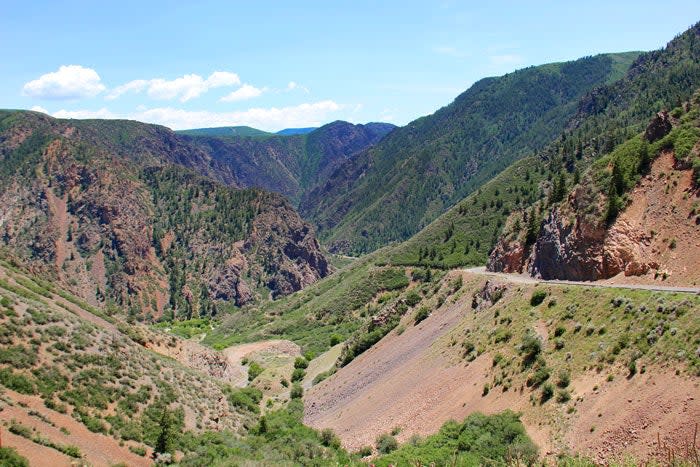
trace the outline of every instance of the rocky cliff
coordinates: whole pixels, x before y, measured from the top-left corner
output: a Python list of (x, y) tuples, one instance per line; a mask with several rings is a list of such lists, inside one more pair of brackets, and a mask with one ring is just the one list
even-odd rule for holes
[[(131, 122), (57, 120), (32, 112), (2, 112), (0, 120), (0, 242), (35, 270), (53, 278), (92, 303), (124, 305), (134, 316), (159, 316), (164, 313), (182, 317), (214, 314), (222, 301), (242, 305), (260, 297), (266, 290), (273, 295), (291, 293), (330, 273), (311, 227), (303, 221), (282, 196), (253, 189), (239, 190), (218, 182), (234, 182), (205, 152), (164, 128)], [(205, 174), (211, 168), (212, 178), (201, 177), (188, 167)]]
[(642, 134), (617, 147), (611, 154), (596, 162), (562, 202), (553, 205), (540, 220), (528, 221), (527, 216), (533, 216), (545, 206), (542, 202), (528, 211), (513, 214), (489, 259), (488, 268), (495, 271), (528, 273), (545, 279), (596, 280), (619, 276), (638, 276), (640, 280), (658, 280), (677, 285), (697, 283), (700, 278), (695, 266), (700, 263), (700, 219), (699, 215), (700, 193), (697, 182), (697, 167), (693, 171), (693, 160), (697, 161), (700, 153), (700, 121), (697, 110), (699, 101), (696, 94), (694, 101), (674, 110), (673, 115), (663, 111), (656, 114)]

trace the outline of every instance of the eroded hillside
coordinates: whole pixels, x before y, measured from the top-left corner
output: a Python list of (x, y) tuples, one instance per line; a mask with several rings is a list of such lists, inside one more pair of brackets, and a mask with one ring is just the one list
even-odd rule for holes
[(236, 190), (195, 174), (186, 167), (201, 167), (203, 152), (178, 140), (166, 129), (134, 122), (62, 121), (31, 112), (3, 113), (1, 146), (2, 164), (0, 185), (2, 242), (35, 268), (51, 276), (93, 304), (124, 306), (132, 315), (158, 317), (167, 311), (168, 316), (185, 317), (216, 314), (216, 303), (221, 301), (240, 305), (266, 296), (290, 293), (328, 274), (330, 270), (311, 229), (282, 196), (255, 190)]
[[(350, 450), (370, 444), (382, 433), (395, 432), (400, 441), (408, 442), (413, 435), (431, 435), (448, 419), (460, 420), (474, 411), (494, 413), (508, 408), (522, 412), (526, 429), (546, 457), (575, 452), (606, 463), (630, 455), (638, 461), (668, 454), (664, 447), (657, 445), (657, 438), (678, 452), (692, 439), (694, 422), (700, 415), (697, 344), (700, 302), (696, 296), (613, 289), (601, 289), (572, 286), (516, 284), (455, 271), (437, 284), (418, 287), (421, 298), (386, 338), (307, 392), (305, 421), (316, 428), (333, 428)], [(431, 311), (423, 317), (421, 307)]]

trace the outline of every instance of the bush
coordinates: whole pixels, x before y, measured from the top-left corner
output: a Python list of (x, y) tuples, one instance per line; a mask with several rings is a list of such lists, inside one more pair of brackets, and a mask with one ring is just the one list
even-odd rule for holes
[(332, 430), (327, 428), (321, 431), (320, 435), (320, 439), (322, 444), (327, 447), (331, 447), (337, 449), (339, 448), (341, 444), (340, 440), (336, 434)]
[(308, 361), (303, 357), (297, 357), (294, 362), (294, 368), (297, 369), (306, 369), (308, 366)]
[(0, 465), (7, 467), (29, 467), (29, 463), (27, 459), (17, 453), (17, 452), (14, 448), (4, 447), (0, 447)]
[(414, 323), (417, 325), (428, 317), (430, 313), (428, 308), (424, 306), (423, 306), (418, 309), (418, 310), (415, 315), (414, 319)]
[(561, 403), (565, 403), (569, 401), (571, 398), (571, 396), (568, 390), (564, 389), (557, 391), (557, 402)]
[(411, 290), (406, 296), (405, 299), (405, 303), (410, 307), (412, 307), (416, 305), (421, 301), (421, 297), (420, 296), (415, 290)]
[(361, 457), (366, 457), (371, 456), (373, 451), (371, 446), (364, 446), (360, 448), (360, 450), (356, 453)]
[(382, 454), (387, 454), (397, 449), (398, 447), (398, 443), (395, 437), (387, 433), (386, 433), (379, 436), (376, 441), (376, 446), (378, 451)]
[(264, 370), (258, 363), (254, 361), (250, 363), (248, 371), (248, 381), (252, 381), (260, 375)]
[(544, 403), (550, 399), (551, 399), (554, 394), (554, 387), (551, 383), (547, 383), (543, 385), (542, 389), (541, 402)]
[(550, 371), (547, 367), (543, 366), (535, 371), (527, 380), (527, 385), (535, 388), (539, 386), (547, 380), (550, 376)]
[(234, 389), (228, 388), (227, 392), (229, 404), (234, 407), (258, 414), (260, 410), (259, 404), (262, 399), (262, 392), (256, 388), (248, 388)]
[(342, 342), (342, 338), (341, 336), (337, 334), (333, 334), (330, 338), (330, 346), (332, 347)]
[(294, 384), (290, 392), (290, 398), (293, 399), (301, 399), (303, 396), (303, 389), (301, 385), (299, 384)]
[(291, 379), (292, 382), (298, 382), (303, 380), (306, 374), (303, 368), (295, 368), (292, 374)]
[(537, 358), (540, 354), (542, 350), (542, 343), (539, 337), (535, 334), (529, 331), (524, 337), (521, 346), (520, 350), (523, 355), (523, 363), (526, 367), (532, 365)]
[(537, 306), (541, 304), (547, 296), (547, 292), (543, 290), (535, 290), (532, 295), (530, 301), (531, 306)]
[(570, 373), (566, 370), (563, 369), (559, 371), (558, 375), (557, 386), (561, 388), (565, 388), (569, 386), (570, 382)]
[(9, 368), (0, 369), (0, 384), (1, 384), (8, 388), (23, 394), (31, 395), (36, 393), (36, 389), (32, 381), (27, 377), (19, 373), (15, 373)]

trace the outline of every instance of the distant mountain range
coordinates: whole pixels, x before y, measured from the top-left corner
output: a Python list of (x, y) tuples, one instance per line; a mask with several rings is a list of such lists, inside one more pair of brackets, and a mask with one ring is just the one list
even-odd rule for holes
[(275, 135), (289, 136), (294, 135), (302, 135), (307, 134), (317, 129), (319, 127), (295, 128), (287, 128), (274, 133), (256, 129), (248, 126), (231, 126), (229, 127), (218, 127), (178, 130), (175, 132), (182, 135), (195, 136), (200, 136), (223, 137), (231, 136), (246, 137), (263, 137)]

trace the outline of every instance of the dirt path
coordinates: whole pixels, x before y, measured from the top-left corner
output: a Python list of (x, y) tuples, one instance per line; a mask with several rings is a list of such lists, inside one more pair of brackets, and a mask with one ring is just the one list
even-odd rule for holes
[(462, 270), (472, 274), (486, 275), (503, 279), (513, 283), (532, 284), (541, 283), (548, 284), (574, 286), (589, 287), (619, 288), (643, 290), (700, 294), (700, 287), (684, 287), (666, 286), (651, 284), (643, 284), (619, 283), (615, 282), (615, 278), (603, 281), (576, 281), (554, 280), (544, 280), (532, 277), (525, 274), (516, 274), (487, 271), (485, 267), (481, 267), (467, 268)]

